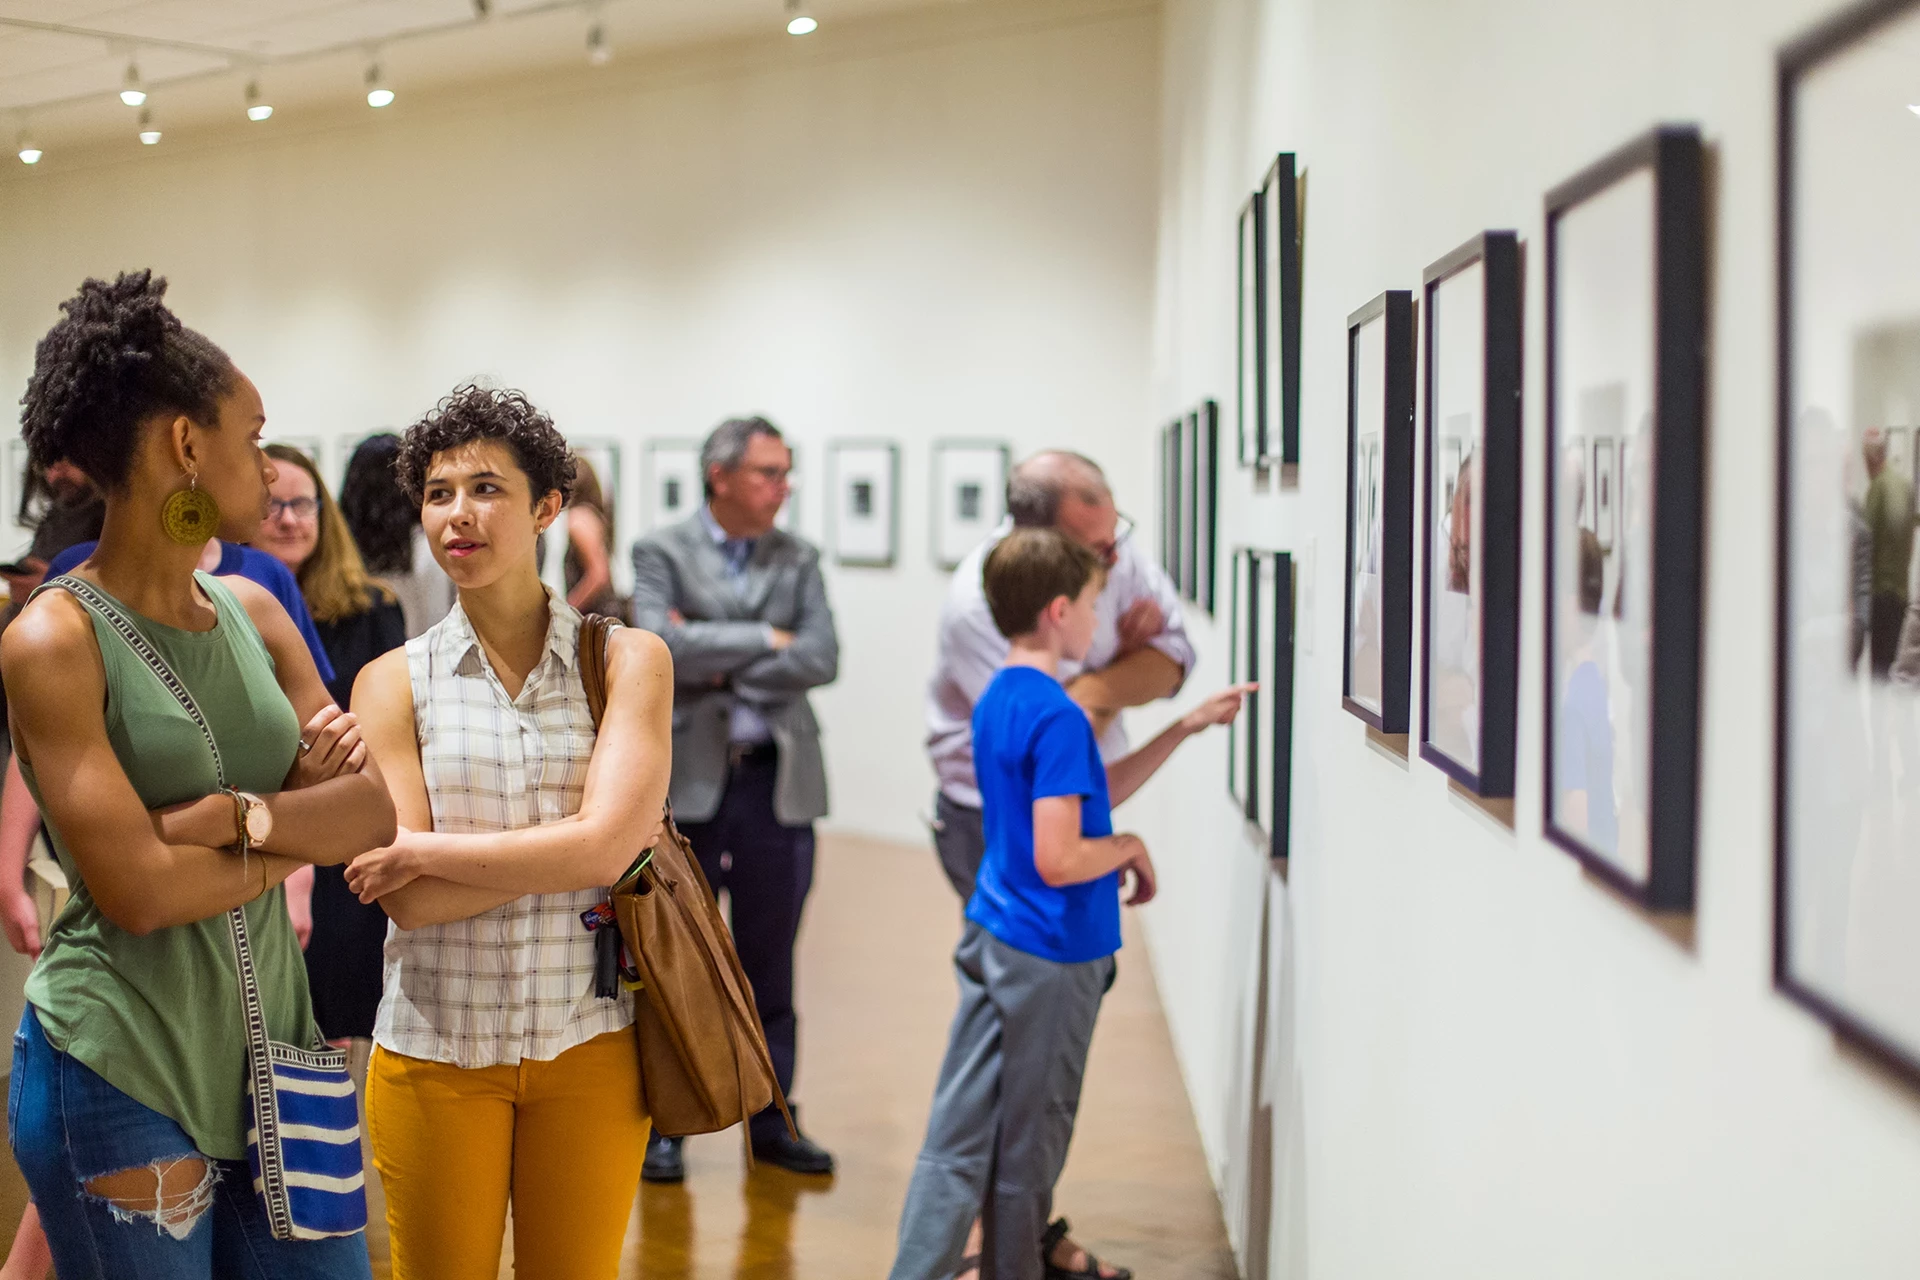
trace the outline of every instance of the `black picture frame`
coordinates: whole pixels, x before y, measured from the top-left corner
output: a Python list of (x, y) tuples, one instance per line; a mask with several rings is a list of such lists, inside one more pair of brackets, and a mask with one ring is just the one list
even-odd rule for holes
[(1190, 413), (1181, 420), (1181, 478), (1186, 481), (1181, 493), (1181, 573), (1178, 580), (1182, 595), (1192, 602), (1200, 596), (1200, 414)]
[[(1240, 547), (1232, 555), (1230, 573), (1229, 673), (1232, 685), (1256, 680), (1259, 647), (1260, 577), (1256, 551)], [(1256, 822), (1259, 815), (1259, 765), (1261, 754), (1254, 727), (1258, 721), (1260, 690), (1250, 695), (1228, 729), (1228, 789), (1245, 821)]]
[[(1409, 732), (1413, 582), (1415, 363), (1414, 304), (1410, 290), (1389, 290), (1350, 315), (1347, 321), (1347, 501), (1342, 706), (1373, 728), (1391, 736)], [(1366, 325), (1382, 324), (1384, 357), (1377, 494), (1371, 484), (1370, 455), (1361, 453), (1369, 424), (1361, 423), (1361, 334)], [(1368, 706), (1364, 692), (1356, 692), (1356, 654), (1358, 609), (1371, 604), (1377, 611), (1380, 684), (1376, 706)], [(1360, 577), (1379, 579), (1379, 600), (1365, 599)], [(1375, 521), (1380, 530), (1378, 551), (1370, 546)], [(1364, 576), (1362, 562), (1373, 566)]]
[[(1295, 644), (1295, 583), (1293, 559), (1289, 552), (1253, 552), (1254, 562), (1262, 570), (1255, 575), (1261, 605), (1256, 614), (1271, 629), (1272, 649), (1270, 662), (1257, 662), (1254, 678), (1260, 683), (1260, 704), (1268, 708), (1269, 731), (1265, 736), (1268, 787), (1265, 818), (1269, 858), (1284, 862), (1291, 857), (1291, 782)], [(1254, 714), (1256, 705), (1242, 708), (1242, 715)], [(1258, 656), (1268, 647), (1262, 643), (1253, 650)]]
[(1171, 581), (1176, 575), (1178, 523), (1177, 473), (1174, 453), (1175, 445), (1174, 426), (1170, 423), (1160, 429), (1159, 437), (1160, 500), (1159, 507), (1159, 563)]
[(1264, 330), (1267, 316), (1266, 295), (1264, 197), (1256, 190), (1241, 209), (1238, 221), (1236, 410), (1237, 414), (1238, 460), (1242, 466), (1262, 466), (1264, 454), (1263, 435), (1267, 396)]
[(1207, 398), (1196, 412), (1197, 465), (1196, 512), (1196, 578), (1193, 601), (1211, 617), (1216, 611), (1218, 543), (1219, 467), (1219, 406), (1216, 400)]
[(1261, 319), (1262, 387), (1258, 460), (1263, 464), (1297, 465), (1300, 460), (1300, 419), (1303, 235), (1296, 152), (1281, 152), (1267, 172), (1258, 199), (1261, 212)]
[[(1470, 240), (1429, 266), (1423, 274), (1424, 425), (1422, 459), (1426, 552), (1422, 559), (1420, 699), (1421, 707), (1420, 757), (1483, 798), (1511, 798), (1515, 782), (1519, 641), (1524, 277), (1518, 235), (1512, 231), (1487, 231)], [(1472, 453), (1478, 453), (1477, 488), (1469, 498), (1478, 523), (1478, 564), (1469, 568), (1478, 611), (1478, 645), (1475, 760), (1462, 760), (1436, 742), (1432, 697), (1435, 680), (1435, 577), (1443, 484), (1436, 355), (1448, 313), (1436, 304), (1443, 286), (1477, 263), (1481, 267), (1480, 431)]]
[[(1706, 243), (1703, 148), (1699, 131), (1692, 125), (1661, 125), (1634, 139), (1552, 189), (1545, 197), (1546, 259), (1546, 523), (1543, 702), (1544, 836), (1625, 896), (1651, 911), (1688, 913), (1694, 906), (1697, 814), (1704, 409), (1706, 373)], [(1557, 396), (1564, 378), (1559, 298), (1565, 267), (1561, 256), (1562, 222), (1586, 203), (1644, 172), (1652, 177), (1652, 373), (1648, 391), (1651, 440), (1631, 444), (1636, 456), (1646, 447), (1651, 482), (1647, 699), (1650, 729), (1636, 784), (1644, 786), (1646, 874), (1638, 876), (1557, 819), (1557, 757), (1559, 690), (1556, 669), (1561, 586), (1584, 591), (1583, 582), (1559, 583), (1562, 443), (1579, 432), (1563, 420)]]
[[(1858, 742), (1896, 717), (1881, 715), (1884, 684), (1858, 688), (1861, 653), (1842, 649), (1833, 664), (1848, 711), (1822, 722), (1816, 673), (1805, 668), (1804, 645), (1848, 645), (1846, 619), (1801, 614), (1795, 595), (1818, 587), (1796, 572), (1822, 560), (1821, 513), (1816, 508), (1803, 519), (1802, 504), (1829, 490), (1830, 473), (1802, 474), (1819, 452), (1820, 432), (1858, 449), (1857, 427), (1872, 420), (1913, 454), (1912, 437), (1865, 400), (1859, 369), (1831, 403), (1830, 421), (1824, 421), (1818, 379), (1797, 377), (1804, 349), (1819, 350), (1822, 334), (1803, 321), (1802, 306), (1842, 331), (1857, 362), (1865, 335), (1847, 322), (1856, 318), (1802, 297), (1801, 281), (1819, 282), (1821, 249), (1858, 238), (1853, 228), (1837, 228), (1801, 207), (1808, 160), (1825, 160), (1824, 186), (1831, 190), (1831, 156), (1802, 115), (1804, 82), (1815, 71), (1829, 88), (1854, 88), (1839, 60), (1862, 53), (1861, 70), (1875, 75), (1898, 45), (1886, 37), (1893, 22), (1920, 19), (1920, 0), (1871, 0), (1842, 10), (1784, 46), (1777, 59), (1776, 500), (1773, 983), (1777, 991), (1830, 1026), (1842, 1038), (1920, 1089), (1920, 1038), (1887, 1018), (1885, 974), (1865, 973), (1884, 1006), (1877, 1010), (1844, 980), (1872, 967), (1878, 948), (1855, 938), (1850, 918), (1835, 937), (1824, 937), (1822, 879), (1800, 880), (1819, 858), (1843, 860), (1824, 875), (1842, 886), (1837, 907), (1847, 914), (1861, 897), (1874, 901), (1882, 933), (1912, 929), (1859, 873), (1861, 862), (1887, 853), (1898, 837), (1882, 836), (1877, 847), (1862, 838), (1866, 823), (1850, 830), (1822, 815), (1823, 838), (1796, 841), (1795, 798), (1806, 795), (1863, 810), (1886, 805), (1888, 780), (1857, 783)], [(1861, 120), (1858, 108), (1847, 112), (1846, 154), (1858, 168), (1877, 162), (1896, 172), (1907, 159), (1890, 159), (1877, 121)], [(1860, 310), (1875, 318), (1906, 314), (1907, 303), (1882, 297)], [(1825, 952), (1838, 952), (1841, 981), (1820, 973)], [(1805, 733), (1806, 764), (1796, 762), (1796, 737)], [(1852, 91), (1852, 102), (1878, 101), (1882, 94)], [(1904, 93), (1887, 104), (1891, 113), (1912, 99)], [(1847, 398), (1853, 400), (1851, 423), (1840, 411)], [(1896, 445), (1883, 465), (1897, 469)], [(1893, 988), (1911, 989), (1902, 971)], [(1831, 485), (1836, 511), (1845, 496)]]

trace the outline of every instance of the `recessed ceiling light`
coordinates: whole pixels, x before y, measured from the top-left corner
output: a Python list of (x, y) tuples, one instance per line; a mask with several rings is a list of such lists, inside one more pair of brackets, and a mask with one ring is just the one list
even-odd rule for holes
[(144, 105), (147, 98), (136, 62), (130, 61), (123, 80), (123, 87), (119, 95), (122, 102), (131, 107), (139, 107)]
[(23, 164), (34, 165), (38, 163), (42, 157), (43, 152), (31, 138), (29, 134), (23, 132), (18, 139), (17, 148), (18, 157)]
[(588, 60), (592, 66), (605, 66), (612, 59), (612, 52), (603, 24), (596, 21), (589, 29), (587, 36)]
[(395, 99), (395, 92), (384, 86), (381, 66), (375, 61), (369, 64), (365, 79), (368, 91), (366, 97), (368, 105), (375, 108), (383, 108), (391, 104)]
[(247, 105), (246, 113), (250, 121), (261, 122), (270, 119), (274, 112), (274, 108), (262, 100), (258, 80), (248, 82), (245, 93)]
[(818, 29), (818, 22), (810, 16), (803, 14), (790, 19), (786, 29), (790, 35), (801, 36), (811, 34)]

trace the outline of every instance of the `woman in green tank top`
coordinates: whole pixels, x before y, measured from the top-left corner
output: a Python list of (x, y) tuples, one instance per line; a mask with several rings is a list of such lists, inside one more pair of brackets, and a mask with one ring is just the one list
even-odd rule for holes
[(37, 594), (0, 641), (15, 749), (73, 888), (27, 984), (28, 1007), (15, 1040), (8, 1129), (64, 1280), (116, 1277), (367, 1277), (364, 1237), (286, 1243), (273, 1238), (246, 1165), (246, 1028), (225, 913), (244, 906), (270, 1037), (293, 1045), (317, 1044), (303, 963), (278, 885), (302, 864), (338, 864), (394, 838), (394, 810), (353, 717), (332, 705), (305, 644), (280, 604), (261, 587), (194, 572), (208, 538), (250, 538), (264, 513), (273, 469), (258, 447), (265, 416), (258, 391), (217, 346), (182, 326), (161, 301), (166, 283), (142, 272), (85, 284), (39, 347), (22, 418), (23, 435), (36, 461), (72, 460), (107, 494), (106, 522), (96, 553), (73, 574), (118, 605), (197, 702), (229, 773), (223, 790), (211, 750), (177, 698), (103, 619), (57, 585)]

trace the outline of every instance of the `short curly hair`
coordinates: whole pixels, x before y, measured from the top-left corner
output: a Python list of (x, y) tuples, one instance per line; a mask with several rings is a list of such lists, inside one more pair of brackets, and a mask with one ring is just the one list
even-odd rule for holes
[(148, 270), (122, 273), (111, 283), (89, 277), (61, 308), (64, 314), (36, 346), (34, 369), (22, 402), (21, 429), (35, 466), (43, 468), (63, 458), (73, 462), (103, 489), (121, 490), (130, 475), (142, 423), (159, 414), (182, 414), (207, 427), (218, 424), (219, 400), (233, 388), (239, 373), (226, 353), (199, 333), (184, 327), (162, 301), (168, 283)]
[(492, 389), (469, 383), (458, 387), (405, 432), (393, 468), (402, 488), (417, 508), (422, 503), (428, 467), (435, 455), (473, 443), (494, 439), (506, 445), (528, 478), (535, 503), (557, 489), (564, 504), (572, 498), (576, 468), (574, 455), (548, 415), (536, 408), (521, 391), (506, 389)]

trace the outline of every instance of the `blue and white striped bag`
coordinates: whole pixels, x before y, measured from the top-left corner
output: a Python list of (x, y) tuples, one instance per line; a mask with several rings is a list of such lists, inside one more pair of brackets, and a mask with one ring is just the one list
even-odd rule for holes
[[(316, 1034), (316, 1047), (308, 1051), (271, 1041), (267, 1034), (243, 907), (227, 913), (248, 1031), (248, 1156), (254, 1187), (277, 1240), (312, 1240), (360, 1233), (367, 1222), (357, 1097), (344, 1052), (325, 1047)], [(152, 670), (199, 728), (212, 754), (220, 787), (228, 786), (218, 745), (193, 697), (164, 660), (114, 602), (82, 579), (64, 575), (45, 586), (66, 590), (107, 623)]]

